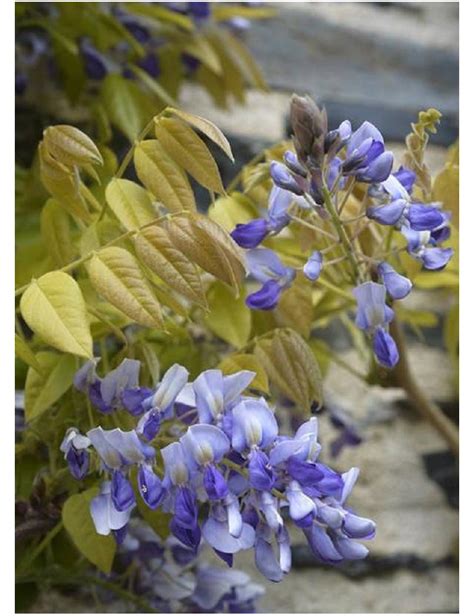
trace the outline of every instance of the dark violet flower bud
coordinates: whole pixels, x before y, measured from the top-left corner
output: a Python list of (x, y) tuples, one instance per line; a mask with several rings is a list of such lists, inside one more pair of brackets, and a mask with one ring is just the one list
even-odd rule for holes
[(416, 174), (413, 170), (400, 166), (397, 172), (393, 173), (394, 177), (396, 178), (409, 194), (412, 192), (414, 184), (416, 180)]
[(177, 523), (184, 528), (193, 529), (197, 524), (198, 509), (195, 495), (188, 487), (180, 487), (177, 491), (175, 499), (175, 513), (174, 517)]
[(122, 403), (125, 409), (130, 413), (135, 416), (142, 414), (145, 410), (143, 407), (143, 401), (150, 397), (153, 392), (151, 388), (139, 387), (138, 388), (124, 389), (121, 395)]
[(106, 62), (103, 56), (93, 45), (86, 41), (82, 41), (80, 44), (80, 50), (84, 61), (84, 65), (87, 76), (91, 79), (96, 80), (100, 80), (104, 79), (108, 71)]
[(78, 451), (72, 444), (65, 455), (66, 461), (67, 459), (69, 469), (73, 477), (78, 480), (82, 480), (86, 475), (88, 471), (89, 467), (89, 455), (88, 451), (84, 449)]
[(288, 460), (286, 469), (292, 478), (298, 481), (303, 486), (311, 486), (324, 479), (324, 474), (322, 470), (318, 468), (317, 464), (314, 462), (301, 460), (296, 457), (292, 456)]
[(199, 525), (196, 523), (193, 527), (189, 528), (183, 527), (179, 522), (175, 515), (172, 519), (170, 523), (170, 529), (174, 536), (184, 545), (191, 548), (195, 553), (201, 541), (201, 531)]
[(280, 163), (273, 161), (270, 166), (270, 174), (275, 184), (276, 185), (297, 195), (303, 195), (304, 191), (299, 185), (296, 179), (285, 166)]
[(247, 249), (256, 248), (266, 237), (269, 231), (268, 222), (264, 219), (256, 219), (244, 224), (238, 224), (231, 233), (231, 236), (238, 245)]
[(181, 56), (181, 60), (183, 64), (188, 70), (191, 73), (195, 72), (199, 67), (201, 63), (199, 59), (187, 53), (182, 53)]
[(145, 503), (152, 509), (156, 509), (161, 502), (165, 494), (165, 490), (163, 489), (161, 480), (153, 471), (150, 466), (144, 464), (140, 466), (137, 480), (140, 493)]
[(286, 164), (290, 170), (306, 179), (307, 174), (307, 170), (301, 165), (295, 153), (289, 150), (284, 153), (283, 159), (284, 158)]
[(155, 79), (159, 77), (161, 71), (159, 63), (158, 57), (155, 53), (151, 52), (142, 58), (137, 62), (138, 66)]
[(130, 508), (135, 502), (135, 497), (132, 485), (129, 480), (125, 477), (121, 471), (115, 470), (112, 475), (111, 490), (111, 495), (112, 501), (117, 511), (122, 512)]
[(366, 213), (367, 217), (383, 225), (396, 225), (402, 217), (408, 205), (404, 199), (397, 199), (386, 205), (368, 207)]
[(275, 483), (275, 475), (270, 465), (268, 457), (265, 453), (257, 449), (256, 449), (251, 452), (249, 459), (249, 481), (252, 488), (263, 491), (270, 491)]
[(203, 478), (203, 484), (210, 500), (219, 500), (225, 497), (228, 493), (228, 487), (225, 479), (221, 472), (212, 464), (208, 464), (204, 469)]
[(374, 352), (378, 362), (383, 366), (391, 369), (399, 362), (399, 354), (395, 342), (388, 332), (381, 327), (378, 327), (375, 332), (373, 344)]
[(246, 298), (246, 305), (250, 308), (256, 310), (271, 310), (275, 308), (279, 300), (282, 290), (281, 286), (275, 280), (269, 280), (264, 283), (260, 290), (250, 295)]
[(89, 397), (92, 404), (96, 409), (105, 414), (110, 414), (113, 410), (112, 406), (104, 401), (101, 391), (101, 384), (99, 380), (95, 382), (90, 384), (88, 394), (89, 392)]
[(378, 266), (378, 273), (390, 296), (394, 299), (398, 300), (402, 299), (408, 295), (412, 288), (412, 284), (409, 279), (397, 273), (395, 269), (386, 262), (381, 262)]
[(323, 261), (323, 256), (320, 251), (314, 251), (311, 255), (306, 263), (303, 268), (303, 272), (306, 277), (307, 278), (312, 281), (316, 281), (319, 277), (321, 273)]
[(137, 426), (137, 430), (139, 434), (142, 434), (145, 439), (149, 441), (153, 440), (155, 438), (159, 431), (161, 420), (161, 416), (159, 411), (155, 409), (152, 409), (146, 413), (142, 417), (139, 422)]
[(412, 229), (416, 231), (423, 231), (428, 230), (430, 231), (444, 224), (445, 220), (443, 214), (435, 207), (419, 203), (415, 203), (409, 207), (406, 213), (406, 217), (408, 220)]
[(443, 269), (448, 263), (452, 257), (454, 253), (453, 249), (449, 248), (426, 248), (423, 252), (421, 257), (423, 265), (426, 269), (435, 271)]

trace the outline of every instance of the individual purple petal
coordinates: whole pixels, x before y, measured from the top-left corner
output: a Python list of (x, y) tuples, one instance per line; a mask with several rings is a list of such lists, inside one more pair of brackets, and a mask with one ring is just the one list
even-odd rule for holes
[(204, 469), (203, 478), (203, 485), (210, 500), (221, 500), (227, 495), (229, 491), (226, 480), (220, 471), (212, 464), (208, 464)]
[(124, 359), (118, 367), (107, 374), (101, 381), (100, 390), (102, 398), (105, 404), (113, 407), (118, 405), (121, 394), (124, 389), (133, 388), (138, 387), (138, 381), (140, 366), (140, 362), (137, 360)]
[(252, 382), (256, 375), (255, 371), (243, 370), (230, 375), (224, 376), (223, 379), (223, 385), (224, 405), (226, 407), (236, 401), (240, 395)]
[(263, 284), (259, 291), (253, 293), (247, 296), (246, 300), (246, 304), (250, 309), (257, 310), (273, 310), (278, 303), (282, 290), (282, 288), (276, 281), (270, 280)]
[(409, 279), (401, 275), (391, 266), (385, 262), (381, 262), (378, 266), (377, 270), (379, 275), (382, 279), (383, 283), (391, 297), (398, 300), (402, 299), (408, 295), (412, 288), (412, 284)]
[(365, 331), (369, 331), (377, 327), (386, 323), (385, 299), (386, 291), (384, 285), (372, 282), (365, 282), (353, 289), (353, 294), (357, 301), (357, 313), (355, 322), (358, 327)]
[(415, 203), (410, 205), (405, 215), (409, 222), (412, 229), (416, 231), (434, 230), (445, 222), (443, 214), (435, 207), (419, 203)]
[(232, 411), (233, 421), (232, 447), (240, 452), (255, 446), (264, 448), (272, 444), (278, 433), (278, 427), (274, 413), (267, 404), (264, 398), (256, 399), (249, 398), (241, 401)]
[(364, 559), (368, 554), (368, 548), (362, 544), (358, 542), (348, 538), (336, 537), (334, 541), (335, 546), (343, 558), (350, 560), (357, 560)]
[(353, 466), (351, 469), (342, 475), (342, 477), (344, 484), (340, 501), (343, 504), (347, 499), (350, 495), (359, 475), (359, 468)]
[(296, 522), (297, 522), (315, 512), (315, 505), (311, 498), (305, 495), (302, 490), (301, 487), (297, 481), (291, 481), (285, 491), (285, 496), (288, 501), (290, 517)]
[(408, 202), (410, 198), (409, 193), (403, 184), (397, 179), (396, 174), (391, 174), (386, 180), (381, 183), (381, 186), (385, 192), (391, 196), (392, 200), (396, 200), (401, 199)]
[[(119, 453), (126, 464), (138, 464), (143, 462), (154, 454), (154, 450), (148, 446), (144, 445), (140, 440), (135, 430), (127, 431), (123, 431), (119, 428), (116, 429), (105, 431), (105, 437), (108, 443), (114, 447)], [(92, 439), (88, 432), (88, 437)]]
[(283, 157), (288, 168), (295, 173), (303, 177), (307, 177), (307, 171), (300, 163), (295, 153), (290, 150), (288, 150), (284, 153)]
[(373, 343), (374, 352), (378, 362), (386, 368), (392, 368), (399, 362), (399, 353), (395, 342), (388, 332), (380, 326), (376, 330)]
[(186, 385), (189, 374), (188, 370), (182, 366), (174, 364), (165, 373), (159, 385), (157, 390), (152, 399), (152, 407), (165, 411), (169, 409), (174, 403), (176, 398), (184, 387)]
[(189, 427), (187, 431), (180, 439), (183, 446), (196, 463), (200, 466), (205, 465), (211, 462), (219, 462), (223, 456), (227, 454), (230, 448), (230, 442), (228, 438), (222, 430), (216, 426), (205, 424), (198, 424)]
[(401, 219), (408, 205), (404, 199), (397, 199), (386, 205), (368, 207), (366, 213), (367, 217), (383, 225), (396, 225)]
[(283, 520), (279, 511), (279, 500), (269, 492), (260, 492), (258, 502), (260, 511), (264, 514), (265, 519), (269, 527), (276, 532), (283, 526)]
[(200, 421), (206, 423), (212, 423), (223, 412), (224, 406), (224, 392), (223, 394), (224, 385), (223, 376), (221, 370), (206, 370), (200, 374), (193, 384), (196, 400), (196, 404), (199, 415)]
[(154, 510), (159, 506), (162, 501), (165, 494), (160, 478), (155, 474), (150, 466), (146, 464), (140, 466), (138, 473), (137, 480), (139, 491), (143, 499), (147, 506)]
[(89, 467), (89, 453), (85, 450), (77, 450), (72, 444), (65, 455), (65, 458), (68, 463), (69, 470), (74, 478), (78, 480), (82, 480), (87, 474)]
[(406, 167), (400, 166), (398, 170), (393, 175), (404, 188), (408, 193), (411, 193), (416, 179), (416, 173), (412, 170)]
[(123, 407), (134, 416), (142, 414), (145, 410), (142, 403), (154, 393), (152, 389), (145, 387), (137, 387), (135, 388), (129, 388), (122, 390), (121, 399)]
[(287, 530), (284, 526), (281, 526), (276, 535), (277, 540), (279, 548), (280, 555), (279, 560), (280, 567), (284, 574), (288, 573), (291, 568), (292, 557), (291, 552), (291, 546), (289, 534)]
[(258, 570), (269, 580), (275, 582), (280, 582), (283, 578), (283, 573), (280, 564), (275, 555), (274, 551), (270, 542), (260, 535), (257, 527), (257, 534), (255, 540), (255, 564)]
[(171, 521), (169, 526), (170, 530), (177, 539), (186, 546), (190, 548), (195, 552), (196, 552), (198, 548), (201, 541), (201, 530), (198, 524), (191, 528), (186, 528), (180, 525), (179, 521), (174, 516)]
[(127, 510), (135, 504), (135, 497), (132, 485), (129, 480), (125, 477), (121, 471), (115, 470), (112, 475), (111, 488), (111, 496), (115, 509), (120, 512)]
[(205, 523), (202, 530), (203, 537), (211, 547), (225, 553), (233, 554), (241, 550), (249, 549), (254, 545), (255, 535), (254, 529), (246, 523), (243, 523), (241, 535), (237, 538), (231, 535), (226, 523), (219, 521), (210, 516)]
[(454, 253), (453, 249), (449, 248), (427, 248), (422, 255), (422, 259), (423, 265), (426, 269), (435, 271), (443, 269), (448, 263), (452, 257)]
[(235, 228), (230, 234), (234, 241), (240, 246), (247, 249), (256, 248), (265, 238), (268, 234), (270, 229), (269, 228), (268, 223), (265, 219), (259, 218), (244, 224), (237, 224)]
[(233, 494), (229, 492), (224, 499), (224, 504), (225, 510), (227, 517), (227, 524), (229, 532), (233, 537), (240, 537), (242, 530), (243, 521), (242, 516), (240, 512), (240, 506), (238, 498)]
[(73, 380), (74, 385), (76, 389), (84, 393), (87, 393), (89, 385), (95, 381), (99, 380), (96, 373), (96, 367), (98, 359), (94, 358), (93, 360), (89, 360), (83, 364), (79, 370), (76, 373)]
[(292, 269), (284, 266), (277, 255), (273, 250), (260, 248), (249, 250), (246, 254), (246, 261), (250, 274), (259, 282), (264, 283), (270, 280), (286, 280), (290, 278)]
[(196, 497), (193, 491), (186, 487), (180, 487), (176, 493), (174, 507), (174, 517), (177, 523), (184, 528), (193, 529), (197, 524), (197, 520), (198, 510)]
[(323, 254), (319, 251), (314, 251), (311, 255), (306, 263), (303, 268), (303, 272), (306, 277), (307, 278), (312, 281), (316, 281), (319, 277), (322, 269), (323, 261)]
[(106, 432), (100, 426), (91, 430), (87, 434), (87, 436), (90, 440), (92, 445), (99, 455), (104, 464), (110, 469), (119, 469), (123, 464), (123, 459), (119, 451), (110, 443), (106, 437)]
[(252, 451), (249, 457), (249, 463), (248, 467), (249, 473), (249, 482), (251, 487), (259, 490), (270, 491), (274, 484), (276, 477), (272, 469), (267, 455), (263, 452), (257, 449)]
[(186, 454), (182, 444), (179, 442), (173, 442), (160, 450), (164, 463), (166, 476), (173, 485), (183, 485), (188, 481), (189, 475), (189, 471), (186, 462)]
[(390, 175), (393, 165), (394, 158), (392, 152), (385, 151), (370, 162), (368, 166), (361, 170), (356, 175), (356, 179), (363, 182), (377, 183), (386, 180)]
[(291, 456), (287, 463), (287, 471), (291, 476), (292, 478), (296, 480), (304, 486), (311, 486), (319, 482), (325, 478), (325, 475), (317, 463), (300, 459), (295, 456)]
[(138, 434), (142, 435), (147, 441), (153, 440), (157, 435), (159, 431), (162, 417), (162, 413), (153, 407), (152, 409), (146, 412), (140, 419), (137, 425), (137, 430)]
[(333, 542), (324, 529), (315, 523), (308, 528), (302, 529), (307, 539), (309, 546), (316, 557), (323, 562), (334, 563), (341, 561), (344, 558), (335, 546)]
[(347, 154), (351, 155), (354, 150), (359, 148), (366, 140), (371, 139), (377, 142), (381, 142), (383, 145), (384, 140), (382, 135), (378, 129), (368, 121), (365, 121), (352, 135), (349, 141), (347, 148)]
[(344, 532), (351, 538), (358, 538), (362, 539), (374, 536), (376, 528), (375, 523), (370, 519), (361, 517), (348, 512), (344, 518), (343, 526), (342, 527)]
[(111, 485), (109, 481), (102, 484), (100, 494), (92, 499), (90, 505), (90, 511), (97, 533), (101, 535), (106, 535), (110, 534), (111, 530), (118, 530), (124, 527), (129, 521), (133, 506), (122, 512), (117, 511), (113, 504), (111, 496)]
[(322, 503), (317, 505), (317, 512), (316, 516), (318, 520), (319, 520), (333, 529), (337, 529), (341, 527), (344, 519), (344, 515), (342, 511), (336, 507), (332, 507), (332, 506)]
[(270, 165), (270, 174), (272, 179), (276, 186), (289, 191), (297, 195), (304, 195), (304, 190), (300, 186), (294, 175), (283, 164), (273, 161)]

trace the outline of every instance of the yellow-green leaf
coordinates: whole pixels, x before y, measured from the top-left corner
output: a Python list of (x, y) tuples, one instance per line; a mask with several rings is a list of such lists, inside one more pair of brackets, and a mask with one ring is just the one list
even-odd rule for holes
[(302, 277), (298, 277), (289, 289), (283, 292), (281, 298), (275, 311), (275, 316), (277, 324), (282, 327), (292, 327), (305, 338), (309, 337), (313, 320), (313, 315), (312, 294), (311, 287), (308, 281)]
[(15, 334), (15, 355), (21, 360), (36, 371), (36, 372), (41, 373), (42, 369), (34, 353), (26, 341), (17, 334)]
[(201, 33), (198, 33), (193, 36), (189, 37), (184, 49), (185, 52), (201, 61), (203, 65), (214, 73), (218, 75), (222, 74), (222, 69), (219, 58), (210, 44)]
[(208, 211), (208, 217), (219, 224), (228, 231), (232, 231), (238, 223), (245, 223), (259, 216), (258, 215), (257, 209), (251, 199), (239, 192), (234, 192), (230, 195), (219, 197), (210, 207)]
[(231, 147), (227, 139), (220, 129), (213, 123), (205, 118), (174, 108), (168, 108), (168, 111), (190, 124), (199, 130), (223, 150), (226, 155), (234, 162), (234, 158), (232, 152)]
[(196, 206), (193, 192), (185, 173), (170, 159), (158, 140), (145, 140), (136, 145), (134, 152), (134, 163), (138, 177), (148, 190), (172, 212), (178, 212), (183, 210), (194, 211)]
[(138, 263), (131, 253), (120, 247), (107, 247), (94, 254), (87, 266), (90, 279), (96, 291), (114, 306), (136, 322), (146, 327), (161, 327), (163, 322), (160, 305), (153, 293)]
[(109, 574), (111, 570), (116, 549), (116, 543), (111, 534), (107, 536), (97, 534), (90, 512), (90, 502), (96, 496), (98, 492), (97, 488), (91, 488), (84, 492), (70, 496), (64, 504), (62, 512), (62, 518), (65, 527), (77, 549), (93, 564), (99, 568), (104, 574)]
[(269, 390), (268, 378), (263, 366), (256, 356), (251, 354), (234, 354), (224, 358), (217, 367), (226, 375), (228, 375), (243, 370), (248, 370), (256, 373), (254, 378), (249, 387), (268, 394)]
[(127, 230), (134, 230), (152, 221), (156, 216), (149, 194), (143, 187), (131, 181), (124, 179), (112, 179), (107, 186), (105, 194), (107, 202), (110, 207), (118, 219)]
[(109, 74), (102, 83), (100, 95), (102, 104), (103, 104), (112, 123), (132, 142), (135, 140), (156, 112), (156, 107), (153, 102), (147, 94), (141, 90), (137, 84), (117, 74)]
[(322, 379), (320, 369), (315, 357), (309, 346), (299, 334), (292, 330), (286, 329), (276, 330), (272, 340), (264, 339), (258, 343), (255, 350), (256, 355), (263, 365), (270, 379), (280, 390), (286, 396), (302, 407), (304, 411), (309, 412), (313, 405), (321, 405), (323, 397), (322, 388)]
[(71, 262), (75, 258), (75, 253), (71, 237), (69, 217), (66, 211), (55, 200), (50, 199), (43, 208), (41, 214), (41, 233), (44, 244), (55, 264), (59, 268)]
[(228, 234), (216, 223), (204, 216), (197, 214), (187, 215), (183, 214), (166, 221), (163, 226), (169, 235), (172, 242), (188, 259), (233, 288), (237, 297), (239, 290), (239, 283), (245, 271), (243, 254), (241, 250)]
[(230, 289), (220, 282), (216, 282), (211, 287), (207, 295), (210, 311), (205, 320), (210, 330), (218, 336), (236, 348), (242, 347), (247, 341), (249, 337), (251, 329), (251, 314), (249, 309), (245, 303), (245, 298), (243, 292), (237, 300)]
[(65, 125), (55, 125), (47, 128), (43, 133), (44, 143), (49, 152), (58, 160), (68, 165), (103, 164), (103, 159), (96, 145), (88, 136), (78, 129), (73, 126)]
[(92, 357), (92, 341), (85, 303), (80, 289), (76, 281), (70, 276), (63, 272), (48, 272), (37, 280), (33, 280), (21, 298), (20, 305), (21, 314), (30, 328), (48, 344), (62, 351), (89, 358)]
[(435, 201), (439, 201), (443, 203), (443, 207), (452, 213), (452, 222), (456, 228), (459, 228), (459, 166), (456, 164), (447, 164), (444, 168), (436, 177), (433, 184), (432, 196)]
[(70, 355), (61, 355), (50, 352), (37, 353), (36, 359), (40, 367), (40, 372), (32, 368), (28, 370), (25, 387), (25, 418), (29, 422), (37, 418), (41, 415), (49, 408), (71, 387), (76, 369), (76, 363), (74, 357)]
[(174, 290), (191, 300), (205, 307), (206, 301), (199, 273), (196, 267), (180, 250), (175, 247), (165, 229), (158, 225), (142, 230), (135, 238), (135, 246), (138, 257), (149, 269), (157, 275)]
[(187, 171), (195, 180), (208, 189), (221, 194), (225, 192), (216, 162), (204, 142), (189, 126), (179, 119), (162, 117), (155, 120), (155, 134), (158, 140), (172, 160), (178, 165)]

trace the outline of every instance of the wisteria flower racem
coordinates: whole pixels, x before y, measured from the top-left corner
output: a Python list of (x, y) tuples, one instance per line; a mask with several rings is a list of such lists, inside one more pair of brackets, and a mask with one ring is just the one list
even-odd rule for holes
[[(272, 310), (276, 308), (283, 292), (293, 284), (298, 268), (312, 282), (319, 281), (323, 267), (345, 260), (351, 263), (354, 292), (358, 302), (357, 324), (372, 337), (376, 361), (389, 369), (398, 362), (398, 349), (387, 328), (393, 316), (390, 307), (386, 306), (383, 318), (379, 308), (385, 305), (385, 292), (389, 297), (388, 302), (402, 299), (410, 293), (413, 282), (396, 270), (390, 258), (396, 251), (383, 256), (361, 254), (358, 247), (348, 235), (345, 226), (349, 221), (340, 215), (357, 182), (363, 186), (366, 194), (363, 210), (357, 218), (362, 226), (375, 223), (401, 232), (407, 241), (406, 251), (428, 270), (439, 270), (446, 266), (453, 254), (452, 249), (439, 246), (450, 236), (449, 214), (441, 209), (441, 203), (423, 203), (414, 197), (415, 172), (403, 166), (393, 172), (393, 154), (386, 150), (383, 136), (377, 128), (367, 121), (355, 130), (347, 119), (337, 129), (329, 131), (326, 114), (310, 98), (293, 95), (291, 103), (290, 118), (293, 131), (294, 151), (286, 150), (281, 161), (271, 161), (269, 171), (273, 184), (269, 197), (268, 209), (263, 217), (236, 226), (231, 236), (246, 251), (248, 274), (263, 285), (247, 297), (247, 305), (254, 310)], [(343, 250), (343, 256), (328, 261), (324, 250), (313, 250), (301, 268), (285, 267), (273, 249), (260, 246), (269, 237), (279, 235), (294, 219), (297, 212), (319, 217), (333, 227), (329, 234)], [(368, 317), (369, 305), (376, 311)], [(315, 230), (324, 233), (319, 226)]]
[[(131, 520), (138, 492), (149, 509), (160, 508), (171, 515), (170, 530), (181, 549), (195, 555), (203, 542), (211, 546), (219, 557), (232, 567), (234, 554), (242, 550), (254, 549), (256, 567), (270, 580), (279, 581), (291, 568), (290, 542), (286, 520), (290, 520), (302, 530), (315, 556), (323, 562), (332, 563), (365, 557), (368, 549), (357, 541), (374, 537), (375, 523), (357, 515), (345, 505), (358, 475), (356, 468), (342, 475), (319, 461), (321, 447), (318, 441), (318, 424), (315, 416), (300, 426), (294, 436), (281, 435), (275, 413), (265, 399), (246, 395), (245, 391), (255, 375), (252, 371), (242, 371), (225, 376), (218, 370), (207, 370), (191, 383), (187, 383), (187, 370), (175, 364), (145, 399), (136, 428), (132, 430), (93, 428), (83, 435), (73, 428), (69, 429), (61, 446), (73, 476), (82, 480), (89, 470), (89, 456), (94, 450), (104, 477), (100, 494), (91, 500), (91, 514), (97, 533), (105, 535), (113, 533), (119, 543), (127, 540), (127, 527)], [(362, 289), (358, 322), (376, 335), (385, 326), (389, 313), (384, 304), (385, 289), (381, 284)], [(124, 391), (138, 388), (138, 373), (133, 363), (133, 379), (128, 378), (131, 364), (126, 360), (99, 383), (115, 384), (105, 389), (115, 408), (124, 407)], [(143, 427), (143, 420), (153, 409), (179, 419), (180, 399), (194, 414), (191, 423), (178, 422), (183, 428), (162, 437), (159, 424), (151, 440)], [(90, 395), (92, 385), (98, 377), (87, 363), (76, 375), (76, 386)], [(162, 478), (155, 470), (157, 447), (165, 465)], [(170, 444), (160, 447), (161, 438)], [(85, 375), (90, 375), (88, 390)]]

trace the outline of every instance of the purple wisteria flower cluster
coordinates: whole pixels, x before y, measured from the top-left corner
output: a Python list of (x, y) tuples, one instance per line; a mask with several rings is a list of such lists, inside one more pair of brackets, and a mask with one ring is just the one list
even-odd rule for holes
[[(300, 425), (293, 436), (282, 435), (273, 409), (264, 398), (245, 395), (256, 373), (245, 370), (226, 376), (218, 369), (205, 370), (192, 382), (188, 382), (188, 372), (184, 367), (174, 364), (152, 390), (138, 385), (139, 361), (126, 360), (104, 378), (97, 376), (94, 362), (87, 362), (76, 375), (75, 386), (88, 395), (98, 411), (107, 414), (120, 407), (139, 419), (134, 430), (94, 428), (82, 436), (75, 427), (68, 430), (61, 447), (73, 476), (81, 480), (89, 471), (89, 458), (92, 451), (98, 456), (104, 477), (99, 495), (91, 500), (91, 515), (98, 533), (104, 535), (113, 533), (118, 543), (124, 542), (138, 493), (150, 510), (160, 509), (171, 515), (169, 531), (180, 544), (195, 554), (204, 541), (231, 567), (235, 553), (253, 548), (257, 569), (270, 580), (279, 581), (292, 567), (288, 521), (292, 522), (303, 532), (314, 555), (325, 563), (336, 564), (344, 560), (365, 558), (369, 550), (359, 540), (372, 539), (375, 534), (375, 522), (356, 514), (346, 503), (359, 474), (357, 467), (342, 474), (319, 461), (318, 424), (316, 416)], [(163, 476), (157, 473), (157, 447), (164, 466)]]
[[(394, 315), (385, 299), (398, 300), (407, 296), (412, 287), (412, 282), (383, 259), (365, 258), (371, 267), (364, 274), (351, 252), (356, 251), (344, 228), (344, 220), (337, 206), (340, 193), (345, 204), (356, 182), (367, 185), (367, 206), (360, 217), (400, 231), (407, 240), (406, 251), (428, 270), (440, 270), (447, 265), (454, 251), (439, 245), (450, 236), (449, 213), (442, 211), (440, 203), (421, 203), (412, 196), (417, 175), (410, 169), (402, 167), (393, 172), (393, 154), (385, 149), (383, 136), (377, 128), (367, 121), (354, 131), (349, 120), (343, 121), (337, 129), (329, 131), (326, 114), (310, 98), (293, 95), (290, 116), (293, 132), (294, 151), (285, 151), (283, 162), (271, 161), (270, 172), (273, 183), (265, 215), (244, 224), (238, 224), (231, 234), (236, 243), (246, 250), (248, 274), (261, 284), (261, 288), (247, 297), (247, 306), (257, 310), (271, 310), (276, 307), (283, 291), (291, 285), (298, 271), (282, 263), (275, 251), (260, 245), (266, 238), (277, 235), (291, 223), (295, 211), (311, 211), (323, 220), (332, 223), (334, 237), (345, 252), (343, 259), (352, 260), (355, 270), (353, 274), (354, 295), (357, 301), (357, 325), (372, 337), (375, 356), (380, 364), (389, 368), (395, 366), (399, 358), (396, 346), (388, 331), (388, 326)], [(314, 250), (301, 269), (308, 280), (317, 281), (324, 267), (323, 251)]]
[[(167, 43), (166, 38), (157, 33), (157, 29), (152, 20), (129, 11), (118, 3), (110, 3), (110, 7), (105, 6), (103, 10), (112, 23), (117, 20), (117, 27), (123, 26), (143, 49), (143, 56), (134, 60), (134, 64), (156, 80), (162, 73), (158, 53)], [(43, 33), (36, 28), (31, 29), (25, 28), (20, 33), (17, 46), (17, 70), (15, 76), (15, 93), (20, 96), (26, 91), (32, 75), (40, 62), (46, 62), (52, 76), (56, 76), (60, 72), (51, 49), (50, 38), (47, 32)], [(108, 50), (99, 49), (89, 37), (81, 36), (78, 40), (78, 46), (85, 73), (91, 81), (101, 81), (110, 73), (120, 74), (127, 79), (136, 79), (136, 75), (130, 67), (128, 57), (132, 50), (129, 41), (123, 40)], [(166, 2), (161, 4), (166, 9), (189, 17), (197, 29), (202, 29), (212, 22), (212, 2)], [(249, 20), (240, 16), (234, 16), (220, 23), (235, 35), (240, 37), (247, 31), (251, 24)], [(182, 52), (181, 59), (184, 69), (191, 74), (199, 68), (201, 61), (190, 53)], [(55, 19), (59, 13), (53, 3), (42, 3), (42, 9), (50, 19)], [(257, 3), (248, 2), (250, 7)]]

